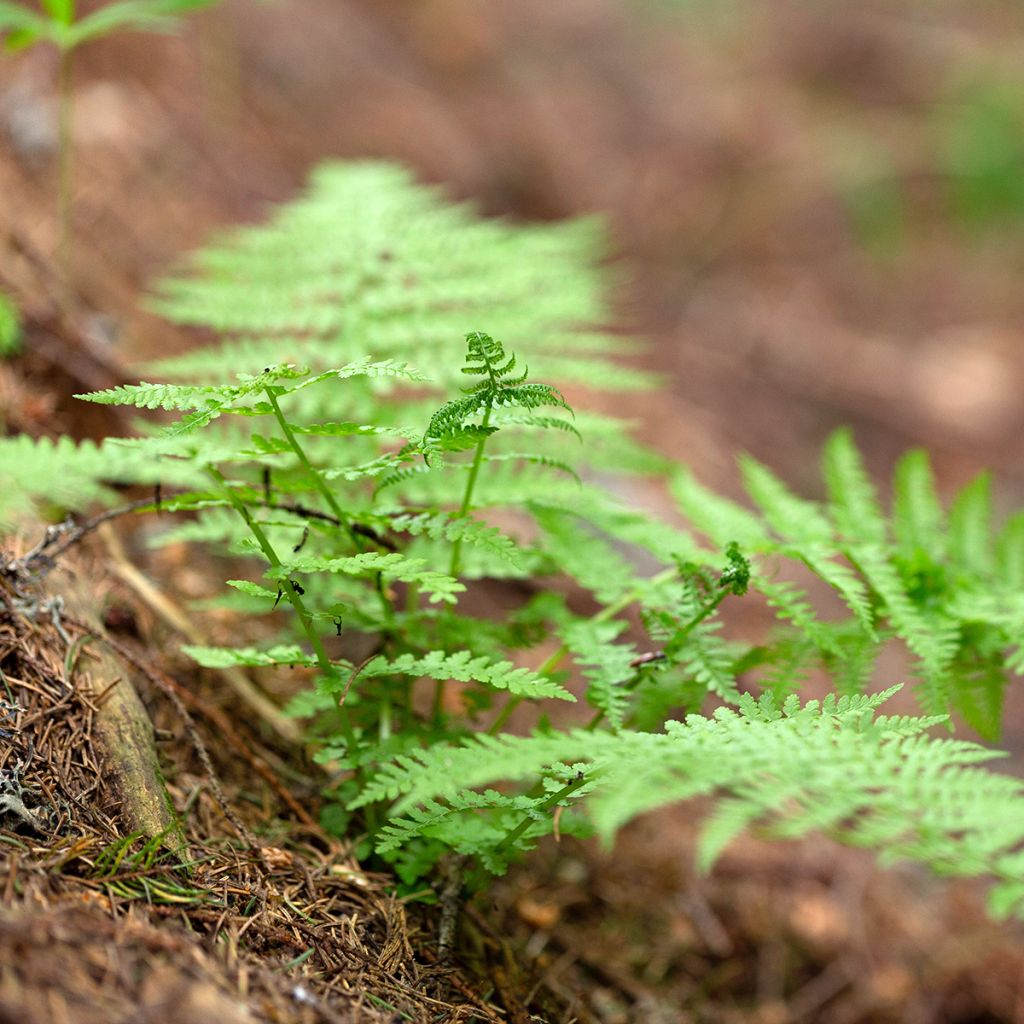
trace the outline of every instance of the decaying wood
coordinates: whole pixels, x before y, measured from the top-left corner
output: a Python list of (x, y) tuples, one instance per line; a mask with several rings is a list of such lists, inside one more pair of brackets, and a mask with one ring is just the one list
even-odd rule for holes
[(95, 596), (88, 594), (86, 581), (80, 577), (72, 578), (64, 598), (69, 612), (94, 630), (95, 641), (83, 644), (88, 661), (78, 658), (79, 670), (91, 675), (96, 708), (94, 736), (103, 769), (120, 802), (120, 815), (132, 831), (139, 831), (151, 837), (165, 835), (171, 846), (183, 845), (159, 767), (152, 723), (139, 695), (130, 667), (123, 664), (98, 640), (104, 634), (94, 614)]

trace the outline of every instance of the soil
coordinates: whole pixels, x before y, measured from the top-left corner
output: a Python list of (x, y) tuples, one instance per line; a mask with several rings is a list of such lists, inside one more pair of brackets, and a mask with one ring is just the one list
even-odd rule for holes
[[(834, 426), (851, 423), (879, 478), (906, 446), (928, 444), (947, 494), (985, 465), (997, 471), (1000, 507), (1019, 507), (1024, 496), (1021, 212), (1010, 207), (987, 222), (956, 214), (942, 153), (973, 83), (995, 81), (1019, 95), (1024, 14), (1008, 2), (831, 5), (580, 0), (483, 4), (470, 0), (296, 0), (276, 5), (232, 0), (189, 21), (178, 36), (125, 35), (90, 45), (76, 62), (75, 314), (57, 316), (54, 198), (56, 132), (53, 55), (39, 49), (0, 61), (0, 285), (27, 313), (25, 353), (0, 367), (0, 409), (9, 431), (99, 436), (120, 428), (107, 409), (73, 402), (70, 394), (126, 380), (134, 361), (197, 341), (143, 312), (145, 285), (221, 227), (262, 218), (271, 203), (292, 197), (313, 165), (329, 156), (395, 157), (492, 214), (535, 219), (604, 211), (624, 281), (617, 298), (619, 326), (652, 339), (644, 362), (667, 375), (662, 393), (628, 404), (645, 439), (727, 492), (738, 492), (733, 455), (750, 450), (808, 495), (817, 492), (816, 450)], [(393, 898), (388, 877), (368, 873), (317, 825), (316, 767), (240, 708), (237, 696), (176, 660), (168, 629), (115, 570), (111, 549), (100, 540), (37, 592), (0, 610), (0, 669), (17, 711), (15, 737), (0, 736), (0, 800), (8, 797), (0, 824), (0, 1022), (286, 1021), (833, 1022), (1024, 1021), (1024, 959), (1019, 928), (988, 921), (979, 889), (891, 868), (826, 843), (734, 845), (707, 879), (692, 871), (694, 806), (627, 828), (614, 851), (555, 842), (466, 908), (454, 958), (439, 956), (437, 908)], [(121, 673), (131, 677), (155, 726), (159, 759), (176, 807), (190, 808), (188, 834), (154, 861), (141, 844), (116, 845), (132, 828), (93, 731), (98, 699)], [(82, 579), (92, 581), (117, 653), (63, 619), (29, 614)], [(1006, 743), (1024, 750), (1024, 711), (1012, 699)], [(857, 203), (880, 182), (890, 188), (866, 221)], [(660, 508), (665, 496), (638, 484), (634, 499)]]

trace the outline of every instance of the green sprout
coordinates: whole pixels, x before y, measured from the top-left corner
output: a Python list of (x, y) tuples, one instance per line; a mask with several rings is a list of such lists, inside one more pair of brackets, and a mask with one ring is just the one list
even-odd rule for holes
[(4, 45), (10, 51), (18, 51), (40, 43), (50, 43), (56, 47), (59, 55), (58, 74), (58, 238), (57, 255), (61, 281), (63, 305), (67, 308), (72, 272), (71, 232), (72, 166), (72, 55), (82, 44), (121, 31), (167, 31), (173, 29), (180, 18), (190, 12), (210, 5), (216, 0), (116, 0), (84, 16), (79, 16), (75, 0), (40, 0), (41, 10), (37, 11), (18, 3), (0, 0), (0, 34), (4, 34)]

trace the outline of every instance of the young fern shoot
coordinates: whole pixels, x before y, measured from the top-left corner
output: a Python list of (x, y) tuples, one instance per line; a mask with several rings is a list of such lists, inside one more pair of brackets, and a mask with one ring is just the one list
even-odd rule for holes
[[(473, 448), (474, 454), (458, 514), (464, 518), (471, 510), (474, 491), (484, 456), (487, 439), (499, 429), (490, 422), (496, 408), (518, 408), (530, 410), (545, 406), (559, 407), (572, 412), (558, 388), (542, 383), (527, 383), (528, 368), (515, 375), (516, 356), (506, 353), (502, 344), (483, 332), (475, 331), (466, 335), (467, 352), (462, 374), (483, 378), (476, 384), (462, 389), (465, 397), (445, 403), (431, 418), (422, 442), (423, 456), (428, 463), (431, 455), (439, 451), (455, 452)], [(448, 575), (458, 577), (463, 540), (460, 536), (453, 543)], [(479, 416), (479, 423), (466, 422)]]
[[(516, 374), (516, 355), (506, 352), (501, 342), (480, 330), (466, 334), (467, 350), (462, 374), (481, 378), (478, 383), (462, 389), (463, 397), (445, 403), (432, 415), (421, 443), (421, 450), (426, 463), (439, 452), (455, 452), (473, 449), (473, 457), (457, 516), (464, 521), (472, 510), (474, 492), (485, 457), (485, 447), (489, 438), (500, 429), (491, 422), (496, 409), (515, 409), (532, 410), (547, 406), (573, 412), (559, 390), (548, 384), (528, 382), (528, 368)], [(453, 539), (448, 575), (457, 579), (460, 571), (463, 539), (461, 534)], [(435, 688), (434, 719), (439, 720), (444, 708), (445, 680), (438, 680)], [(549, 426), (550, 422), (538, 419), (534, 425)]]

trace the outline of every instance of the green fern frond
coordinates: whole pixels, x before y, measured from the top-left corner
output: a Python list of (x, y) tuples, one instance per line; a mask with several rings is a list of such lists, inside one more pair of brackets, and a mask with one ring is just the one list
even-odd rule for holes
[(489, 464), (507, 462), (513, 462), (530, 464), (556, 470), (571, 478), (578, 484), (582, 483), (576, 471), (569, 463), (557, 458), (539, 453), (517, 451), (483, 455), (482, 462)]
[(573, 659), (582, 669), (587, 682), (586, 699), (593, 707), (602, 712), (612, 728), (617, 730), (623, 725), (629, 702), (629, 693), (626, 685), (638, 673), (632, 662), (636, 657), (635, 645), (614, 643), (626, 626), (620, 622), (601, 622), (593, 620), (574, 620), (561, 629), (561, 637)]
[(193, 260), (191, 268), (162, 286), (154, 305), (168, 318), (249, 337), (245, 342), (228, 342), (223, 352), (208, 348), (162, 363), (160, 370), (176, 378), (219, 371), (228, 355), (232, 365), (262, 366), (288, 359), (315, 367), (368, 352), (394, 354), (420, 350), (426, 363), (442, 370), (437, 383), (445, 388), (458, 378), (459, 342), (464, 326), (485, 316), (494, 333), (525, 353), (541, 372), (543, 353), (573, 352), (558, 370), (562, 379), (600, 378), (600, 385), (615, 388), (617, 373), (603, 354), (627, 347), (606, 335), (578, 330), (577, 325), (605, 321), (603, 270), (597, 266), (604, 245), (596, 221), (528, 227), (478, 219), (468, 207), (446, 203), (437, 190), (415, 184), (407, 171), (382, 163), (327, 164), (315, 171), (307, 194), (279, 210), (268, 225), (234, 232)]
[(585, 484), (579, 487), (566, 487), (561, 493), (550, 486), (546, 494), (523, 494), (521, 499), (534, 509), (547, 508), (580, 518), (616, 542), (652, 556), (661, 564), (669, 566), (679, 561), (707, 564), (716, 557), (716, 552), (702, 547), (690, 533), (628, 505), (605, 489)]
[(887, 617), (900, 637), (920, 660), (922, 675), (925, 682), (926, 707), (934, 710), (948, 706), (949, 671), (956, 653), (958, 631), (956, 623), (939, 612), (919, 607), (914, 601), (884, 549), (861, 544), (851, 549), (850, 554), (870, 586), (882, 602)]
[(398, 674), (442, 680), (479, 683), (493, 689), (530, 699), (555, 699), (573, 702), (576, 698), (551, 678), (507, 661), (494, 661), (482, 656), (473, 656), (468, 650), (450, 654), (440, 651), (433, 651), (424, 656), (402, 655), (395, 659), (377, 658), (362, 669), (360, 674), (368, 678)]
[(592, 749), (604, 742), (606, 734), (580, 731), (567, 734), (540, 734), (528, 737), (478, 735), (460, 745), (442, 744), (397, 757), (392, 763), (382, 765), (367, 782), (362, 791), (349, 805), (353, 810), (367, 804), (400, 799), (394, 808), (396, 815), (428, 799), (447, 799), (465, 790), (503, 781), (532, 781), (553, 765), (589, 758), (586, 752), (579, 758), (565, 757), (566, 751), (584, 748), (583, 737), (591, 741)]
[(987, 576), (992, 570), (993, 542), (991, 480), (990, 474), (983, 473), (961, 490), (956, 497), (950, 510), (948, 528), (950, 560), (955, 567), (973, 575)]
[(111, 503), (118, 497), (112, 486), (119, 483), (163, 483), (170, 486), (192, 486), (201, 481), (201, 474), (193, 467), (154, 459), (141, 452), (124, 448), (110, 441), (99, 444), (89, 441), (77, 443), (68, 438), (34, 440), (23, 434), (8, 438), (0, 438), (0, 478), (5, 482), (0, 491), (0, 527), (8, 527), (39, 504), (48, 504), (51, 508), (78, 507), (93, 501)]
[[(569, 433), (582, 442), (583, 436), (575, 423), (568, 420), (554, 416), (539, 416), (530, 414), (516, 413), (510, 414), (502, 410), (495, 415), (495, 422), (502, 428), (513, 426), (526, 426)], [(611, 421), (611, 429), (617, 433), (621, 432), (622, 426), (618, 421)]]
[(975, 767), (997, 755), (971, 743), (927, 738), (921, 730), (932, 723), (872, 716), (886, 694), (798, 704), (791, 698), (780, 707), (767, 694), (757, 702), (746, 696), (739, 712), (720, 711), (711, 719), (693, 716), (659, 734), (573, 732), (559, 736), (479, 738), (406, 756), (380, 771), (370, 785), (375, 798), (400, 798), (395, 815), (407, 823), (416, 821), (415, 808), (481, 808), (489, 799), (466, 800), (466, 791), (536, 776), (560, 764), (564, 772), (585, 761), (592, 790), (586, 804), (599, 833), (608, 838), (629, 818), (666, 803), (717, 793), (720, 801), (703, 834), (697, 861), (705, 870), (738, 833), (754, 825), (791, 838), (819, 830), (849, 844), (871, 846), (889, 859), (917, 859), (944, 873), (990, 873), (1004, 888), (1021, 884), (1024, 860), (1015, 853), (1024, 839), (1024, 783)]
[[(892, 506), (884, 512), (849, 432), (838, 432), (825, 445), (826, 499), (806, 501), (752, 458), (740, 462), (751, 508), (715, 495), (685, 471), (668, 471), (691, 532), (616, 500), (617, 472), (666, 472), (666, 463), (630, 439), (621, 420), (571, 410), (558, 386), (649, 387), (653, 379), (616, 361), (624, 346), (586, 325), (607, 322), (594, 224), (528, 227), (481, 220), (385, 164), (322, 168), (304, 196), (280, 209), (268, 224), (229, 234), (162, 289), (160, 303), (178, 321), (226, 332), (218, 343), (163, 364), (172, 382), (120, 386), (85, 398), (180, 415), (138, 425), (139, 436), (96, 448), (0, 441), (4, 509), (114, 499), (110, 484), (152, 482), (189, 489), (151, 504), (189, 515), (162, 540), (214, 543), (223, 554), (259, 559), (263, 580), (228, 580), (231, 603), (283, 627), (265, 646), (186, 647), (201, 665), (268, 670), (297, 666), (316, 679), (314, 692), (292, 702), (333, 773), (331, 801), (365, 812), (380, 849), (408, 879), (452, 848), (496, 872), (547, 832), (596, 830), (605, 837), (643, 810), (701, 796), (714, 805), (698, 855), (706, 867), (744, 828), (793, 837), (815, 830), (946, 871), (994, 874), (1000, 908), (1024, 907), (1024, 786), (979, 769), (991, 752), (927, 734), (953, 709), (987, 737), (996, 734), (1011, 674), (1024, 669), (1024, 516), (995, 532), (988, 477), (972, 482), (944, 512), (926, 456), (911, 452), (896, 469)], [(890, 692), (864, 697), (882, 649), (896, 640), (910, 651), (927, 715), (879, 716)], [(497, 618), (455, 605), (469, 580), (529, 578), (516, 608)], [(576, 669), (591, 710), (586, 728), (561, 731), (523, 701), (575, 700), (563, 683)], [(750, 587), (774, 617), (751, 644), (731, 640), (730, 605)], [(791, 691), (822, 669), (844, 695), (802, 705)], [(358, 665), (330, 655), (334, 633), (376, 652)], [(501, 733), (516, 708), (543, 723), (527, 737)], [(582, 618), (566, 576), (590, 591), (601, 608)], [(651, 638), (641, 654), (628, 629), (637, 615)], [(826, 586), (838, 597), (832, 619), (815, 607)], [(739, 692), (741, 679), (765, 690), (758, 698)], [(708, 698), (730, 706), (702, 717)], [(405, 363), (412, 352), (433, 379)], [(244, 371), (223, 384), (223, 366)]]
[[(959, 493), (947, 518), (938, 499), (930, 464), (923, 452), (910, 452), (898, 465), (894, 476), (892, 516), (886, 518), (849, 431), (839, 431), (827, 441), (823, 465), (830, 500), (823, 505), (797, 498), (770, 471), (752, 459), (740, 460), (745, 484), (763, 518), (706, 490), (684, 471), (673, 479), (673, 489), (689, 520), (720, 545), (730, 538), (742, 538), (746, 550), (773, 557), (771, 576), (759, 567), (753, 585), (764, 593), (779, 618), (792, 623), (801, 637), (811, 642), (839, 688), (862, 686), (870, 678), (871, 660), (884, 641), (897, 636), (915, 656), (916, 673), (922, 681), (921, 700), (929, 713), (957, 709), (974, 723), (985, 722), (988, 736), (1005, 688), (1006, 672), (1016, 666), (1012, 628), (1007, 617), (976, 617), (983, 630), (973, 627), (965, 597), (986, 592), (996, 593), (995, 605), (1012, 606), (1014, 589), (1024, 577), (1024, 528), (1009, 523), (1000, 536), (993, 531), (989, 476), (983, 475)], [(822, 621), (806, 595), (774, 577), (774, 561), (781, 557), (800, 562), (839, 594), (865, 636), (857, 639), (838, 622)], [(807, 670), (801, 643), (784, 632), (775, 634), (784, 644), (764, 681), (777, 689), (788, 662), (793, 671)], [(690, 560), (707, 565), (707, 555), (699, 554)]]
[(300, 557), (292, 559), (282, 559), (279, 566), (269, 569), (267, 574), (271, 579), (286, 580), (294, 574), (338, 573), (353, 576), (365, 576), (379, 573), (387, 578), (415, 584), (434, 601), (454, 602), (458, 593), (465, 590), (465, 586), (446, 574), (428, 569), (422, 559), (410, 558), (398, 552), (365, 552), (345, 557)]
[(903, 557), (917, 560), (942, 561), (946, 548), (943, 511), (937, 495), (933, 471), (927, 453), (917, 448), (901, 458), (896, 467), (893, 480), (893, 532)]
[(784, 540), (792, 542), (800, 547), (823, 547), (830, 550), (834, 545), (834, 533), (828, 517), (817, 504), (797, 497), (769, 469), (750, 457), (745, 456), (740, 458), (740, 466), (746, 489), (773, 530)]
[(753, 583), (754, 588), (761, 593), (780, 618), (790, 623), (821, 652), (827, 654), (838, 655), (841, 649), (834, 635), (820, 620), (813, 609), (806, 592), (794, 584), (787, 581), (771, 580), (761, 576), (755, 576)]
[(1024, 589), (1024, 512), (1016, 514), (1009, 519), (996, 539), (996, 561), (998, 575), (1004, 586), (1013, 591)]
[[(661, 646), (663, 656), (672, 664), (679, 664), (690, 679), (689, 700), (675, 702), (698, 708), (708, 693), (713, 693), (732, 704), (738, 700), (734, 651), (720, 638), (721, 622), (711, 617), (727, 593), (745, 593), (749, 577), (749, 565), (732, 545), (729, 564), (718, 580), (709, 580), (704, 572), (696, 567), (681, 566), (681, 575), (660, 594), (660, 604), (651, 603), (649, 598), (642, 598), (643, 608), (642, 618), (649, 635)], [(732, 578), (738, 564), (744, 576), (737, 580)]]
[(235, 547), (241, 539), (248, 536), (248, 528), (233, 510), (223, 507), (226, 503), (221, 502), (222, 507), (204, 510), (202, 515), (192, 520), (178, 523), (151, 536), (148, 540), (150, 547), (162, 547), (178, 543), (201, 543), (219, 545), (229, 549)]
[[(458, 822), (453, 837), (441, 832), (439, 827), (450, 823), (453, 816), (484, 810), (516, 811), (521, 815), (530, 811), (536, 802), (524, 796), (505, 796), (492, 789), (481, 793), (469, 790), (453, 796), (447, 804), (430, 801), (409, 810), (406, 816), (393, 818), (380, 831), (376, 845), (377, 852), (385, 854), (399, 848), (416, 837), (443, 838), (445, 845), (465, 854), (477, 854), (482, 851), (478, 842), (465, 846), (466, 830), (464, 820)], [(490, 846), (496, 846), (501, 837), (500, 824), (491, 828)]]
[(530, 410), (549, 405), (569, 410), (569, 406), (556, 388), (546, 384), (526, 382), (527, 371), (515, 374), (516, 357), (506, 352), (503, 345), (484, 332), (474, 331), (466, 335), (467, 354), (462, 373), (483, 378), (477, 384), (463, 389), (464, 397), (445, 403), (432, 415), (424, 436), (424, 446), (428, 448), (454, 436), (461, 438), (470, 417), (481, 416), (484, 421), (476, 427), (487, 432), (491, 410), (513, 408)]
[(218, 669), (233, 667), (247, 667), (256, 668), (280, 666), (294, 666), (315, 667), (317, 659), (305, 653), (298, 645), (279, 645), (262, 650), (250, 647), (216, 647), (196, 645), (182, 645), (182, 651), (203, 667)]
[(716, 547), (723, 548), (731, 541), (737, 542), (745, 551), (756, 552), (773, 549), (774, 543), (757, 516), (738, 504), (720, 496), (701, 485), (690, 471), (680, 467), (671, 478), (670, 484), (672, 492), (687, 520), (713, 541)]
[(153, 384), (142, 382), (136, 385), (126, 385), (100, 391), (74, 396), (82, 400), (105, 405), (129, 405), (137, 408), (173, 410), (194, 410), (203, 409), (215, 402), (223, 402), (237, 396), (241, 391), (233, 386)]
[(534, 517), (544, 533), (544, 549), (560, 568), (601, 600), (609, 603), (622, 598), (634, 589), (637, 573), (626, 559), (592, 529), (586, 521), (570, 512), (538, 505), (532, 507)]
[(358, 423), (354, 422), (321, 422), (305, 424), (294, 423), (290, 425), (294, 432), (298, 434), (319, 437), (385, 436), (411, 439), (417, 435), (417, 431), (413, 428)]
[(876, 636), (873, 608), (868, 587), (849, 564), (841, 560), (839, 551), (826, 551), (813, 547), (804, 548), (787, 546), (783, 550), (786, 555), (802, 562), (816, 575), (832, 587), (842, 599), (853, 615), (857, 623), (870, 639)]
[(837, 527), (843, 537), (858, 542), (877, 545), (885, 544), (887, 540), (886, 522), (878, 502), (877, 496), (849, 430), (841, 429), (832, 434), (826, 443), (823, 456), (823, 473), (829, 494), (831, 511)]
[(425, 536), (435, 539), (442, 539), (450, 543), (458, 540), (480, 548), (516, 568), (522, 568), (523, 562), (519, 548), (512, 539), (495, 527), (467, 516), (459, 516), (452, 513), (403, 513), (390, 518), (387, 523), (393, 531), (414, 536)]

